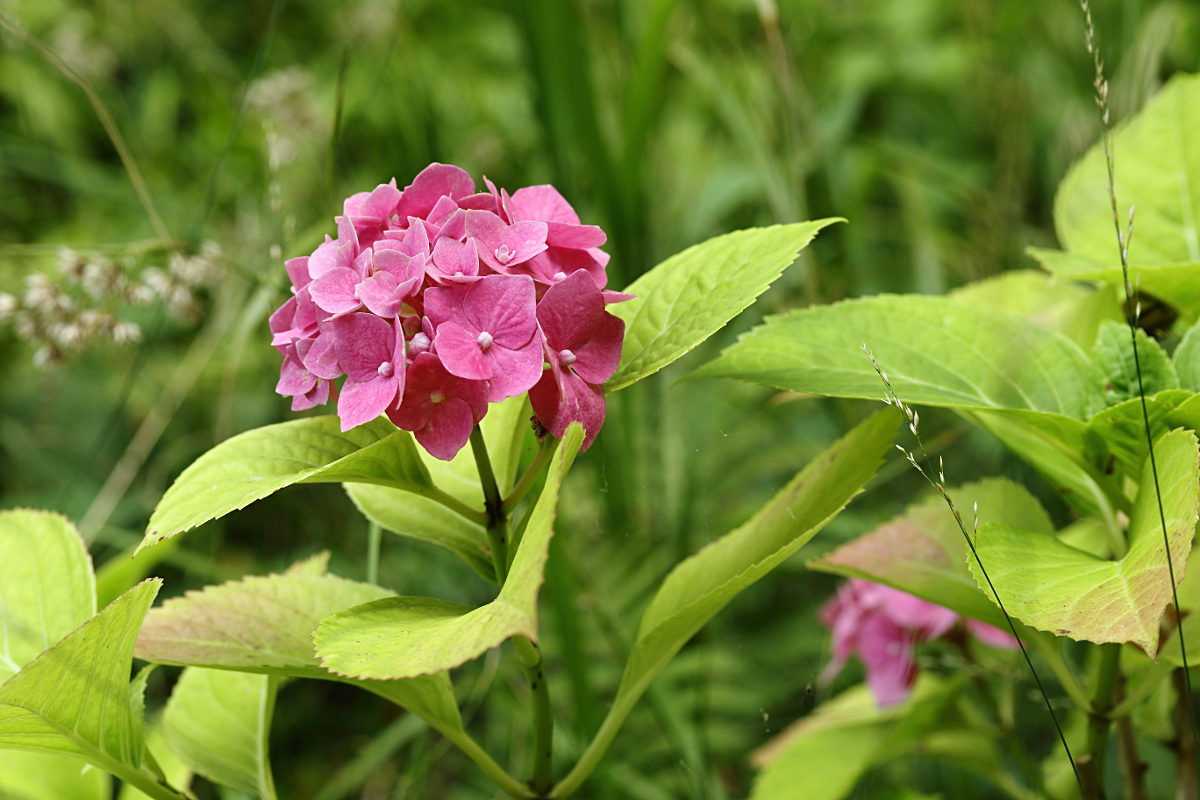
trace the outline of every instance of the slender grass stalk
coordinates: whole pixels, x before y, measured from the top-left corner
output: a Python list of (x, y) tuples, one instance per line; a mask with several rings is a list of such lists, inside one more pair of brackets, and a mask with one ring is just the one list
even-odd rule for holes
[[(1154, 485), (1174, 608), (1179, 623), (1176, 627), (1183, 667), (1182, 672), (1184, 701), (1188, 710), (1192, 740), (1191, 750), (1195, 751), (1199, 733), (1192, 693), (1190, 674), (1175, 573), (1162, 499), (1151, 424), (1149, 418), (1137, 339), (1137, 325), (1141, 309), (1140, 299), (1135, 305), (1133, 288), (1130, 281), (1128, 253), (1133, 233), (1134, 207), (1130, 207), (1127, 226), (1123, 232), (1120, 219), (1115, 188), (1115, 156), (1108, 102), (1109, 87), (1103, 71), (1103, 65), (1095, 39), (1095, 30), (1088, 0), (1080, 0), (1085, 20), (1085, 39), (1087, 50), (1092, 57), (1095, 72), (1093, 82), (1101, 115), (1102, 141), (1108, 180), (1107, 185), (1113, 222), (1120, 256), (1125, 297), (1126, 320), (1130, 333), (1144, 427)], [(1200, 785), (1200, 760), (1196, 765), (1198, 785)]]
[(948, 505), (967, 544), (972, 557), (986, 581), (995, 601), (1004, 615), (1011, 633), (1016, 641), (1039, 690), (1069, 761), (1081, 793), (1087, 796), (1081, 775), (1062, 728), (1044, 686), (1018, 633), (1012, 618), (1007, 611), (978, 555), (973, 538), (968, 533), (960, 513), (944, 486), (944, 472), (939, 458), (938, 480), (934, 480), (926, 468), (932, 471), (932, 464), (925, 450), (919, 431), (919, 416), (896, 395), (885, 372), (880, 367), (864, 341), (862, 347), (885, 386), (886, 395), (884, 400), (907, 418), (910, 430), (916, 440), (926, 466), (922, 467), (911, 452), (899, 445), (895, 445), (929, 484), (935, 488)]
[(199, 208), (188, 237), (189, 243), (192, 247), (198, 246), (208, 216), (216, 199), (216, 194), (225, 166), (240, 135), (250, 87), (261, 74), (265, 66), (267, 56), (282, 19), (287, 0), (274, 0), (271, 13), (240, 99), (228, 137), (213, 169)]
[(373, 521), (369, 523), (366, 572), (367, 582), (377, 585), (382, 534), (382, 527), (377, 523)]
[(0, 11), (0, 23), (32, 47), (47, 61), (84, 92), (116, 150), (155, 232), (164, 247), (175, 247), (174, 242), (158, 211), (143, 176), (110, 112), (96, 91), (90, 80), (72, 67), (49, 47), (31, 34), (16, 19)]

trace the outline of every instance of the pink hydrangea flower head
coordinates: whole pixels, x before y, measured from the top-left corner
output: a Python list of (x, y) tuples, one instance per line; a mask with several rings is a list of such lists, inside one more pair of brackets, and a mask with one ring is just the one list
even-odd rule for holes
[(589, 447), (603, 423), (606, 407), (601, 385), (614, 374), (619, 364), (624, 333), (624, 322), (606, 311), (603, 294), (587, 274), (576, 272), (550, 287), (537, 307), (537, 316), (545, 344), (545, 357), (550, 365), (530, 394), (534, 412), (545, 427), (556, 437), (561, 437), (572, 420), (581, 422), (587, 432), (583, 448)]
[[(953, 611), (884, 585), (856, 578), (846, 581), (820, 611), (821, 622), (831, 629), (833, 641), (833, 658), (822, 674), (822, 680), (831, 680), (841, 669), (852, 654), (857, 653), (864, 664), (867, 683), (880, 707), (893, 705), (907, 698), (916, 676), (914, 649), (917, 643), (945, 635), (958, 623), (960, 617)], [(988, 645), (1015, 649), (1017, 641), (996, 628), (968, 619), (964, 627)]]
[(398, 406), (404, 393), (406, 368), (403, 333), (398, 319), (390, 323), (370, 313), (355, 313), (331, 319), (338, 361), (347, 375), (338, 404), (338, 413), (341, 419), (341, 429), (345, 431), (375, 419), (387, 410)]
[(490, 275), (467, 285), (429, 288), (425, 293), (425, 311), (436, 331), (433, 344), (443, 364), (451, 374), (471, 380), (487, 380), (489, 384), (489, 401), (495, 402), (527, 392), (541, 377), (542, 346), (536, 318), (535, 291), (532, 279), (521, 275)]
[(488, 408), (488, 387), (485, 381), (463, 379), (449, 373), (436, 356), (427, 351), (416, 356), (408, 370), (407, 381), (403, 400), (398, 409), (388, 411), (388, 416), (398, 427), (413, 432), (416, 439), (431, 455), (442, 460), (451, 460), (469, 440), (473, 426), (482, 420)]
[[(608, 257), (599, 247), (607, 240), (600, 227), (583, 225), (571, 205), (551, 186), (528, 187), (510, 195), (485, 178), (486, 191), (477, 192), (473, 178), (456, 166), (435, 163), (420, 172), (402, 192), (394, 180), (345, 199), (335, 238), (328, 237), (308, 256), (286, 262), (293, 295), (270, 318), (272, 341), (284, 357), (277, 391), (293, 398), (293, 409), (307, 409), (335, 397), (343, 431), (387, 414), (438, 458), (450, 458), (464, 446), (472, 428), (486, 413), (488, 404), (529, 391), (540, 420), (559, 437), (572, 420), (584, 422), (589, 446), (603, 422), (606, 408), (601, 385), (617, 367), (624, 330), (621, 321), (603, 309), (630, 296), (604, 290)], [(346, 376), (339, 395), (333, 381)]]

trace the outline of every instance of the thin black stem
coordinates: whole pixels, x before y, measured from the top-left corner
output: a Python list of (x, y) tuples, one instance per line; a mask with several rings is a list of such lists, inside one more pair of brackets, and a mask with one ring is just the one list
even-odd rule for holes
[[(1103, 66), (1095, 40), (1095, 32), (1088, 0), (1080, 0), (1085, 17), (1085, 39), (1088, 52), (1092, 56), (1095, 73), (1093, 84), (1096, 91), (1096, 100), (1101, 112), (1102, 137), (1108, 181), (1107, 186), (1120, 257), (1125, 295), (1126, 319), (1130, 332), (1140, 402), (1165, 551), (1173, 602), (1179, 622), (1177, 630), (1183, 667), (1182, 673), (1193, 744), (1198, 737), (1198, 726), (1192, 696), (1191, 680), (1182, 622), (1182, 610), (1179, 604), (1173, 560), (1163, 505), (1151, 424), (1149, 418), (1137, 340), (1137, 322), (1140, 315), (1140, 301), (1135, 304), (1133, 288), (1130, 281), (1128, 252), (1133, 232), (1134, 208), (1130, 207), (1128, 227), (1122, 231), (1115, 188), (1115, 157), (1113, 136), (1110, 125), (1108, 102), (1108, 84), (1103, 73)], [(1200, 760), (1195, 766), (1200, 779)]]
[[(977, 552), (974, 541), (967, 531), (961, 515), (944, 486), (944, 474), (939, 466), (937, 482), (917, 462), (912, 453), (897, 445), (898, 449), (904, 452), (912, 465), (941, 496), (947, 504), (969, 548), (971, 555), (983, 576), (994, 599), (1004, 616), (1009, 628), (1036, 683), (1069, 761), (1081, 792), (1086, 794), (1079, 770), (1044, 686), (1034, 666), (1024, 643), (1018, 633), (1012, 618), (1000, 598)], [(916, 440), (927, 468), (932, 472), (933, 467), (918, 431), (919, 417), (895, 393), (886, 375), (877, 363), (864, 341), (863, 348), (886, 388), (885, 401), (907, 418), (910, 430)]]
[(486, 529), (491, 549), (491, 553), (498, 583), (503, 586), (507, 573), (507, 518), (486, 445), (480, 426), (475, 425), (470, 436), (470, 440), (479, 475), (484, 496), (487, 519)]

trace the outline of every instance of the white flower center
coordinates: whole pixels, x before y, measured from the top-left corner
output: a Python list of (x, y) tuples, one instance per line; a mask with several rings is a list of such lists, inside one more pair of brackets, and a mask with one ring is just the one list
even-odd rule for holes
[(379, 375), (385, 378), (389, 378), (393, 376), (394, 372), (394, 368), (391, 362), (386, 361), (381, 363), (377, 369)]
[(430, 394), (430, 403), (437, 404), (442, 402), (446, 399), (444, 393), (440, 390), (436, 390)]
[(507, 264), (511, 261), (515, 254), (507, 245), (503, 245), (494, 251), (494, 254), (497, 261), (502, 264)]
[(553, 282), (560, 282), (566, 278), (566, 272), (558, 271), (552, 277)]
[(483, 330), (477, 337), (477, 341), (482, 350), (486, 351), (493, 343), (493, 338), (491, 334)]
[(568, 349), (565, 349), (560, 351), (558, 355), (559, 361), (562, 366), (569, 366), (576, 362), (576, 357), (574, 353)]
[(431, 345), (430, 337), (423, 332), (418, 332), (412, 336), (409, 346), (409, 352), (414, 356), (429, 350)]

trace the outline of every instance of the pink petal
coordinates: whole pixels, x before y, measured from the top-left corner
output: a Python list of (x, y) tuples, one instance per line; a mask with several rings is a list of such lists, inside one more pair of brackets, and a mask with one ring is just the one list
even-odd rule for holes
[(381, 270), (363, 281), (356, 287), (355, 295), (367, 308), (372, 313), (384, 318), (392, 318), (399, 314), (411, 285), (401, 285), (393, 274), (385, 270)]
[(458, 204), (462, 209), (479, 210), (484, 210), (496, 213), (499, 208), (496, 196), (488, 192), (482, 192), (461, 199)]
[(395, 212), (402, 218), (411, 217), (425, 218), (442, 196), (449, 196), (453, 201), (473, 194), (475, 190), (474, 182), (468, 173), (456, 166), (440, 164), (435, 162), (427, 167), (418, 174), (411, 185), (404, 189)]
[(543, 353), (540, 338), (534, 337), (522, 348), (510, 349), (498, 343), (494, 343), (484, 353), (484, 357), (491, 363), (491, 377), (489, 381), (489, 402), (499, 402), (508, 397), (515, 397), (528, 391), (538, 382), (542, 375)]
[(487, 410), (487, 388), (485, 382), (465, 380), (451, 375), (434, 355), (424, 353), (415, 358), (408, 372), (408, 382), (400, 408), (387, 413), (397, 426), (415, 433), (417, 439), (431, 454), (440, 459), (449, 460), (467, 443), (473, 425), (482, 419)]
[(1011, 650), (1019, 647), (1018, 641), (1010, 633), (990, 625), (975, 620), (967, 619), (965, 625), (971, 634), (989, 646)]
[(335, 318), (329, 322), (336, 337), (335, 344), (338, 360), (348, 377), (347, 386), (352, 383), (365, 383), (379, 377), (379, 367), (385, 362), (394, 363), (394, 370), (402, 373), (403, 361), (394, 362), (397, 345), (395, 329), (388, 322), (372, 314), (355, 313)]
[(508, 226), (498, 215), (485, 211), (467, 211), (465, 234), (476, 239), (481, 259), (497, 272), (504, 272), (527, 261), (545, 250), (547, 226), (544, 222), (519, 222)]
[(292, 396), (304, 394), (316, 386), (317, 378), (308, 371), (301, 362), (294, 348), (289, 348), (281, 368), (280, 378), (276, 387), (276, 392), (284, 396)]
[(335, 335), (331, 329), (314, 338), (299, 340), (296, 344), (296, 351), (305, 368), (318, 377), (329, 380), (341, 377), (344, 373), (337, 360), (335, 341)]
[(537, 318), (546, 338), (547, 348), (554, 357), (561, 358), (563, 351), (569, 351), (571, 362), (562, 365), (569, 366), (587, 383), (602, 384), (614, 374), (620, 362), (624, 333), (624, 321), (605, 311), (604, 296), (585, 272), (579, 270), (549, 288), (537, 307)]
[(400, 388), (396, 375), (404, 375), (402, 370), (389, 377), (383, 377), (377, 374), (371, 379), (361, 382), (348, 377), (343, 386), (338, 403), (338, 412), (341, 422), (341, 430), (346, 431), (373, 420), (385, 412), (395, 402)]
[(435, 280), (444, 281), (449, 279), (466, 277), (478, 278), (479, 264), (473, 238), (466, 245), (454, 239), (440, 237), (435, 245), (431, 261), (434, 268), (428, 272)]
[(440, 227), (444, 225), (444, 222), (447, 217), (459, 210), (459, 205), (448, 196), (442, 196), (435, 204), (427, 216), (427, 221)]
[(525, 187), (516, 191), (511, 198), (511, 206), (516, 215), (513, 219), (524, 220), (538, 220), (548, 222), (555, 222), (578, 225), (580, 221), (578, 216), (572, 207), (553, 186), (548, 184)]
[(867, 684), (871, 690), (879, 707), (887, 707), (903, 701), (908, 697), (915, 679), (916, 671), (913, 655), (913, 635), (884, 616), (876, 614), (865, 619), (860, 632), (859, 654), (865, 666)]
[(285, 268), (289, 276), (294, 292), (305, 287), (311, 280), (308, 264), (311, 257), (305, 256), (304, 257), (292, 258), (285, 262)]
[(470, 407), (463, 401), (456, 398), (444, 402), (439, 410), (433, 414), (428, 424), (415, 432), (415, 438), (434, 457), (444, 461), (452, 460), (468, 441), (475, 422)]
[(476, 335), (456, 322), (450, 321), (437, 326), (434, 342), (438, 355), (446, 369), (452, 374), (459, 377), (474, 380), (485, 380), (493, 377), (491, 361), (484, 355)]
[(638, 295), (608, 290), (604, 290), (602, 293), (606, 304), (610, 304), (629, 301), (636, 298)]
[(540, 381), (528, 392), (534, 412), (544, 427), (557, 438), (561, 438), (572, 421), (580, 421), (586, 433), (581, 452), (589, 447), (602, 427), (605, 415), (605, 397), (599, 387), (589, 385), (568, 370), (551, 369), (543, 370)]
[(606, 235), (600, 227), (592, 225), (575, 225), (558, 222), (549, 222), (546, 241), (548, 246), (573, 249), (584, 249), (597, 248), (607, 241)]
[(311, 390), (304, 394), (294, 395), (291, 407), (292, 411), (300, 411), (307, 410), (320, 405), (324, 405), (328, 400), (333, 390), (333, 382), (326, 380), (319, 380)]
[(497, 343), (512, 349), (525, 347), (533, 337), (537, 327), (536, 308), (536, 289), (531, 278), (524, 275), (490, 275), (464, 289), (462, 304), (464, 317), (476, 331), (487, 331)]
[(311, 278), (316, 278), (337, 266), (336, 259), (337, 249), (340, 243), (336, 240), (330, 239), (327, 235), (324, 243), (318, 246), (309, 259), (308, 267)]
[(316, 305), (325, 311), (334, 314), (342, 314), (359, 308), (362, 304), (355, 295), (355, 290), (361, 280), (360, 274), (352, 268), (334, 268), (324, 273), (309, 284), (309, 291)]

